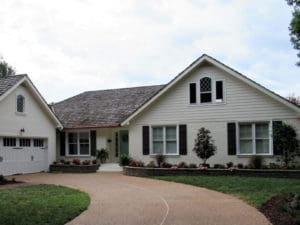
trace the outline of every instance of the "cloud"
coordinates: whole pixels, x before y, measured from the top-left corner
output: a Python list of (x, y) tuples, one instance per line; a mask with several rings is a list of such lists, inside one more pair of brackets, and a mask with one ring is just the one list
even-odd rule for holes
[[(296, 55), (290, 44), (287, 27), (290, 19), (290, 9), (284, 1), (278, 0), (275, 5), (273, 0), (261, 1), (231, 0), (221, 1), (217, 0), (207, 1), (201, 0), (197, 1), (167, 0), (148, 1), (128, 0), (96, 1), (84, 0), (70, 1), (4, 0), (0, 9), (0, 53), (8, 62), (16, 67), (18, 73), (28, 73), (38, 88), (49, 102), (61, 100), (69, 96), (88, 90), (166, 83), (203, 53), (212, 55), (230, 66), (235, 68), (281, 94), (286, 95), (287, 91), (295, 87), (294, 93), (300, 96), (298, 72), (299, 68), (295, 67)], [(292, 79), (283, 79), (282, 74), (287, 74)]]

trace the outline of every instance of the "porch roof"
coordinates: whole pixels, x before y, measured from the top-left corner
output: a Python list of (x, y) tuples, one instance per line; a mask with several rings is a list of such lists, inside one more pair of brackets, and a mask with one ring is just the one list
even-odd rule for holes
[(127, 118), (140, 107), (144, 104), (159, 91), (165, 86), (163, 85), (157, 85), (153, 86), (145, 86), (129, 88), (116, 89), (92, 91), (85, 92), (60, 102), (53, 105), (53, 109), (56, 115), (60, 120), (65, 128), (97, 128), (118, 127)]

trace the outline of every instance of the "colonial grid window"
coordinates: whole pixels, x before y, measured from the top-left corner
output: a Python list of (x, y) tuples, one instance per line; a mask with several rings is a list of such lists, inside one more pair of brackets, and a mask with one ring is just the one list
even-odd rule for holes
[(76, 156), (84, 155), (82, 156), (90, 155), (90, 132), (86, 131), (82, 132), (82, 131), (78, 132), (68, 132), (67, 135), (67, 144), (68, 154), (71, 155), (78, 155)]
[(200, 80), (200, 102), (203, 103), (211, 103), (212, 101), (212, 85), (211, 78), (207, 77), (205, 77)]
[(6, 147), (15, 147), (16, 145), (16, 138), (8, 137), (4, 137), (3, 140), (3, 146)]
[(31, 145), (31, 139), (27, 138), (20, 138), (19, 141), (19, 146), (22, 147), (30, 147)]
[(255, 123), (240, 123), (239, 126), (239, 153), (243, 155), (251, 155), (258, 154), (267, 155), (271, 154), (270, 133), (270, 123), (266, 122), (259, 122)]
[(177, 142), (178, 144), (177, 126), (155, 126), (153, 127), (152, 128), (152, 154), (157, 154), (174, 155), (179, 154), (178, 151), (178, 147)]
[(16, 104), (16, 108), (17, 112), (22, 113), (26, 112), (25, 111), (25, 97), (22, 95), (17, 95)]

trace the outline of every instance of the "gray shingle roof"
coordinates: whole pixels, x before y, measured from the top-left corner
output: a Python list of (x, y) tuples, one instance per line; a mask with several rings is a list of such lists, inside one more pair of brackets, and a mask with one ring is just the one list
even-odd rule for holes
[(6, 92), (18, 82), (27, 75), (23, 74), (21, 75), (9, 76), (5, 78), (1, 78), (0, 81), (0, 96), (1, 96)]
[(119, 126), (121, 122), (122, 122), (135, 111), (145, 103), (160, 90), (165, 86), (163, 85), (157, 85), (153, 86), (148, 86), (128, 88), (93, 91), (85, 92), (55, 104), (52, 106), (56, 115), (62, 123), (65, 128), (95, 127), (108, 127)]

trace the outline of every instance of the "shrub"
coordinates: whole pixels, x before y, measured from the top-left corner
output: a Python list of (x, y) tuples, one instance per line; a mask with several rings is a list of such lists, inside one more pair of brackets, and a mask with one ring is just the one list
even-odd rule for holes
[(129, 164), (129, 166), (136, 167), (144, 167), (144, 162), (137, 160), (131, 160)]
[(3, 183), (7, 181), (3, 175), (0, 175), (0, 183)]
[(159, 154), (155, 156), (156, 162), (159, 167), (160, 167), (161, 164), (165, 162), (165, 160), (166, 160), (164, 155), (160, 154)]
[(151, 168), (155, 168), (156, 166), (154, 161), (151, 161), (145, 166)]
[(297, 155), (300, 155), (299, 148), (299, 141), (297, 138), (297, 134), (294, 127), (291, 126), (283, 123), (275, 123), (274, 126), (273, 140), (274, 144), (274, 152), (280, 153), (282, 162), (284, 162), (287, 167), (289, 166), (289, 165)]
[(234, 163), (233, 165), (233, 162), (228, 162), (227, 164), (226, 162), (227, 168), (229, 168), (233, 167)]
[(66, 160), (62, 159), (61, 158), (60, 163), (64, 164), (66, 162), (64, 161)]
[(54, 160), (53, 165), (57, 165), (58, 163), (59, 162), (55, 161)]
[[(70, 165), (72, 163), (69, 161), (64, 161), (65, 166), (66, 165)], [(79, 164), (80, 164), (80, 163), (79, 162)]]
[(180, 168), (188, 168), (188, 166), (186, 162), (182, 161), (183, 162), (178, 163), (177, 167)]
[(173, 165), (166, 162), (162, 162), (160, 165), (161, 168), (171, 168), (172, 166)]
[(203, 127), (201, 128), (200, 128), (197, 134), (197, 138), (195, 140), (195, 144), (193, 150), (197, 155), (197, 156), (203, 160), (203, 164), (206, 164), (207, 159), (214, 155), (217, 149), (217, 147), (215, 146), (211, 136), (210, 135), (210, 131), (208, 130)]
[(90, 165), (91, 164), (91, 160), (84, 160), (82, 163), (82, 165)]
[(79, 159), (73, 159), (72, 163), (75, 165), (80, 165), (80, 163), (81, 163)]
[(199, 163), (199, 167), (205, 167), (210, 168), (210, 164), (205, 163), (201, 163), (200, 165)]
[(97, 160), (95, 158), (93, 161), (92, 159), (92, 164), (95, 165), (97, 164)]
[(253, 156), (250, 158), (249, 167), (252, 168), (257, 169), (261, 169), (263, 167), (264, 161), (262, 157), (263, 156)]
[(126, 166), (130, 163), (131, 159), (127, 154), (122, 154), (120, 155), (119, 164), (122, 166)]
[(190, 163), (189, 166), (189, 168), (197, 168), (197, 165), (193, 163)]
[(222, 164), (214, 164), (214, 168), (219, 169), (225, 169), (225, 166)]
[(238, 163), (237, 166), (239, 169), (243, 169), (244, 167), (245, 166), (241, 163)]
[(109, 156), (109, 154), (107, 150), (103, 148), (101, 150), (97, 150), (96, 157), (96, 158), (100, 160), (101, 163), (105, 163)]

